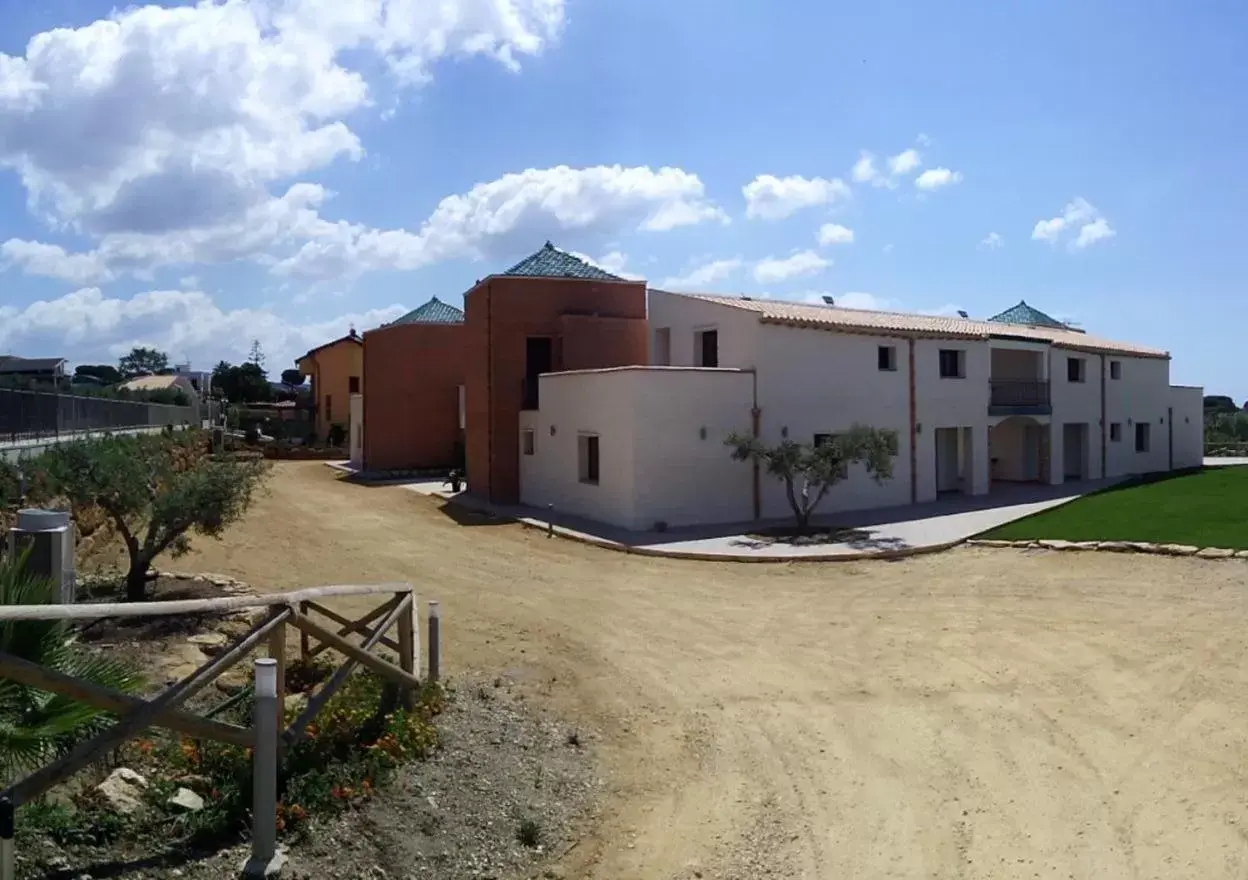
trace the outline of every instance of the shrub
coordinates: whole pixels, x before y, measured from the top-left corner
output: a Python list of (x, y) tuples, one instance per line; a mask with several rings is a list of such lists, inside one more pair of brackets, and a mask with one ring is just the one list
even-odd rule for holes
[(327, 439), (328, 445), (335, 447), (339, 447), (344, 445), (347, 439), (348, 433), (347, 427), (340, 423), (333, 423), (329, 429)]

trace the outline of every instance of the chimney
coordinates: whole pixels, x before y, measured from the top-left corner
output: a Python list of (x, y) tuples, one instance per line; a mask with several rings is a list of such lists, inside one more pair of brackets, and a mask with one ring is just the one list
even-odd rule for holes
[(833, 306), (835, 305), (834, 297), (829, 295), (822, 295), (822, 300), (826, 305)]

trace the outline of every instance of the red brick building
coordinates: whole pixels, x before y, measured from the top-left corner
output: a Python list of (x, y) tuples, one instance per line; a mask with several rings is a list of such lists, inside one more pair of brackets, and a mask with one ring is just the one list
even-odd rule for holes
[(462, 435), (470, 492), (493, 501), (510, 504), (519, 501), (519, 413), (537, 405), (537, 376), (545, 372), (647, 364), (649, 359), (645, 282), (621, 279), (549, 244), (503, 273), (486, 277), (466, 293), (462, 322), (429, 320), (450, 307), (435, 300), (405, 318), (365, 335), (366, 388), (364, 418), (364, 466), (367, 471), (449, 467)]

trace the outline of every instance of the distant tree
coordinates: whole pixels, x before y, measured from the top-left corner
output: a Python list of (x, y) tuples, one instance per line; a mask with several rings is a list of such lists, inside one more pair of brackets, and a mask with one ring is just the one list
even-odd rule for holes
[(236, 365), (220, 362), (214, 370), (212, 382), (213, 387), (231, 403), (245, 403), (266, 402), (272, 399), (273, 390), (262, 367), (252, 362)]
[(178, 557), (190, 549), (190, 532), (219, 538), (224, 529), (243, 515), (268, 472), (264, 460), (210, 455), (201, 433), (188, 431), (180, 434), (125, 435), (105, 436), (53, 447), (37, 459), (49, 496), (67, 498), (74, 506), (96, 505), (105, 513), (125, 543), (129, 558), (125, 592), (129, 601), (140, 601), (146, 597), (148, 570), (155, 559), (166, 552)]
[(168, 368), (168, 355), (154, 348), (134, 347), (129, 354), (121, 358), (119, 362), (119, 370), (127, 379), (146, 374), (155, 374)]
[(80, 365), (75, 368), (74, 375), (75, 380), (84, 377), (90, 380), (94, 380), (103, 385), (113, 385), (121, 383), (125, 377), (116, 367), (108, 364), (100, 365)]
[(248, 363), (254, 364), (263, 370), (265, 363), (265, 357), (258, 339), (253, 339), (248, 358)]
[(1223, 395), (1206, 395), (1203, 399), (1204, 411), (1206, 415), (1217, 413), (1233, 413), (1239, 411), (1239, 407), (1235, 403), (1231, 397)]
[(304, 384), (304, 377), (302, 372), (297, 369), (287, 369), (282, 371), (281, 376), (281, 382), (292, 390)]
[(732, 457), (739, 461), (756, 461), (770, 474), (782, 482), (799, 531), (808, 531), (812, 514), (832, 486), (848, 477), (848, 466), (853, 463), (863, 463), (869, 475), (878, 482), (891, 478), (893, 460), (898, 448), (897, 432), (854, 424), (847, 432), (831, 436), (827, 442), (805, 444), (786, 439), (774, 446), (768, 446), (756, 437), (733, 433), (724, 442), (731, 448)]

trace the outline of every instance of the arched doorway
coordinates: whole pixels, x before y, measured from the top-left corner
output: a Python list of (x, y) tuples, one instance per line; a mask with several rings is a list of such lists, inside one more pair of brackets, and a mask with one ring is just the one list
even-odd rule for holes
[(990, 473), (993, 483), (1043, 483), (1048, 481), (1047, 467), (1048, 461), (1048, 425), (1030, 416), (1010, 416), (991, 426), (989, 432)]

